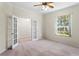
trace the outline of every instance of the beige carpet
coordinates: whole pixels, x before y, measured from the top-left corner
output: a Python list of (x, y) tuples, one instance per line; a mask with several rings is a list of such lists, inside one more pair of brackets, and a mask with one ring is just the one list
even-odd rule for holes
[(69, 46), (59, 43), (47, 40), (42, 40), (32, 41), (28, 41), (24, 39), (25, 40), (21, 39), (19, 42), (19, 44), (15, 49), (6, 51), (0, 55), (5, 56), (78, 56), (79, 54), (79, 49), (74, 47)]

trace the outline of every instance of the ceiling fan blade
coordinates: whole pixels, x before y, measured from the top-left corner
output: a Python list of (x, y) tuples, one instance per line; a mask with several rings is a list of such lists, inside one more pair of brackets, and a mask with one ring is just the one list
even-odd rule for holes
[(49, 6), (47, 7), (54, 8), (54, 6), (52, 5), (47, 5)]
[(38, 5), (33, 5), (36, 6), (41, 6), (43, 4), (36, 4)]
[(46, 2), (49, 3), (54, 3), (52, 2)]
[(49, 4), (53, 4), (53, 2), (47, 2), (47, 6)]

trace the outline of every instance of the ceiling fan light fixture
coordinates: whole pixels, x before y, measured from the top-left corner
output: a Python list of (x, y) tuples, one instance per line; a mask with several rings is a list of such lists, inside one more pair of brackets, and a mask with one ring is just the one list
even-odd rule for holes
[(41, 6), (41, 10), (46, 11), (49, 9), (55, 8), (54, 7), (54, 6), (53, 2), (42, 2), (41, 4), (33, 5), (36, 6)]
[(47, 11), (49, 8), (47, 5), (42, 5), (42, 10)]

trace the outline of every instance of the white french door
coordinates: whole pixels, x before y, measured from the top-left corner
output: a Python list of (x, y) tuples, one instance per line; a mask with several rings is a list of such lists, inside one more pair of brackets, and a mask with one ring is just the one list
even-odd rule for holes
[(34, 20), (32, 22), (32, 40), (38, 40), (38, 29), (37, 22), (38, 21)]
[(13, 16), (9, 17), (8, 22), (8, 37), (7, 44), (7, 48), (14, 48), (17, 44), (18, 40), (17, 42), (17, 18), (18, 17)]

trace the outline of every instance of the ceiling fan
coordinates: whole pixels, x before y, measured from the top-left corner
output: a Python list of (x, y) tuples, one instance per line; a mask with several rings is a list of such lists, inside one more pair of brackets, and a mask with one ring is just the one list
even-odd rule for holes
[(49, 8), (54, 8), (54, 6), (53, 2), (43, 2), (41, 3), (33, 6), (40, 6), (44, 9), (48, 7)]

